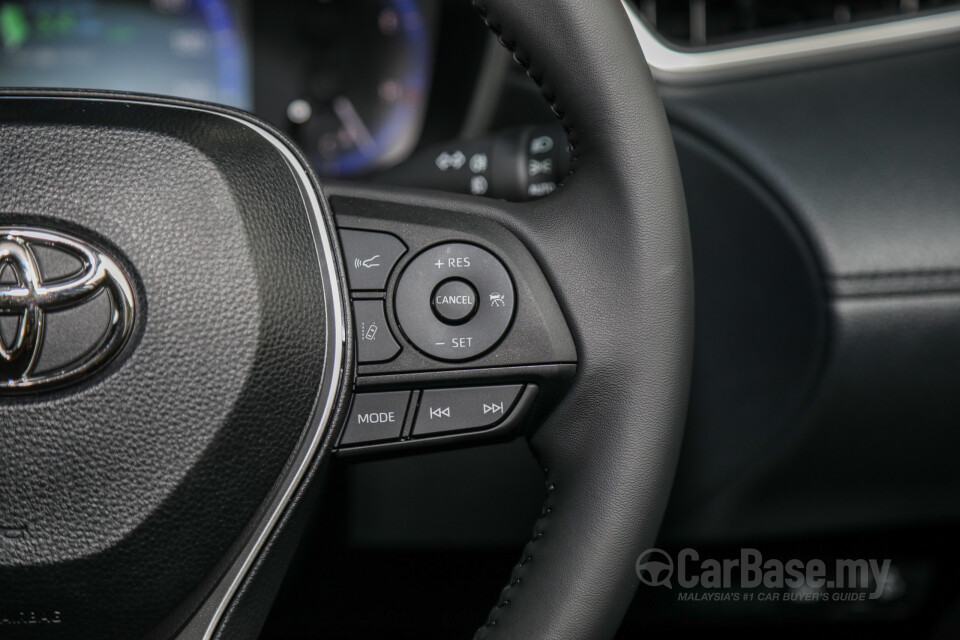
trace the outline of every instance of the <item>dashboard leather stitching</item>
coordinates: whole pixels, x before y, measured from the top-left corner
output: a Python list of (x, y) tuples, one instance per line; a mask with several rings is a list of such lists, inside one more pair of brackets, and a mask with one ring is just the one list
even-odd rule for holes
[(960, 270), (881, 272), (848, 276), (836, 276), (829, 279), (829, 284), (832, 296), (837, 298), (854, 297), (877, 297), (960, 292)]
[(577, 134), (572, 125), (567, 122), (564, 111), (559, 105), (553, 92), (546, 88), (543, 76), (532, 71), (529, 57), (520, 52), (516, 43), (504, 36), (501, 26), (489, 16), (488, 8), (478, 0), (473, 0), (472, 5), (484, 23), (498, 39), (502, 46), (512, 53), (514, 59), (524, 70), (526, 74), (537, 85), (541, 94), (548, 103), (552, 111), (564, 128), (570, 148), (570, 168), (567, 175), (572, 175), (577, 161)]
[(915, 270), (891, 271), (882, 271), (834, 276), (833, 279), (838, 280), (855, 280), (893, 278), (928, 277), (949, 276), (960, 275), (960, 269), (932, 269), (930, 270), (919, 269)]
[(669, 100), (666, 105), (672, 128), (691, 136), (724, 156), (725, 160), (747, 174), (766, 195), (774, 200), (795, 225), (797, 231), (805, 241), (806, 248), (816, 265), (817, 271), (829, 298), (879, 297), (960, 292), (960, 268), (905, 269), (868, 271), (857, 273), (831, 274), (826, 272), (822, 247), (816, 239), (817, 234), (809, 225), (807, 220), (797, 213), (797, 207), (786, 200), (770, 184), (770, 180), (763, 172), (759, 172), (754, 164), (741, 159), (725, 140), (717, 136), (681, 111), (672, 108)]
[(836, 276), (830, 277), (829, 282), (832, 295), (837, 298), (850, 297), (872, 297), (895, 296), (940, 293), (957, 293), (960, 289), (960, 269), (917, 269), (919, 270), (883, 271)]

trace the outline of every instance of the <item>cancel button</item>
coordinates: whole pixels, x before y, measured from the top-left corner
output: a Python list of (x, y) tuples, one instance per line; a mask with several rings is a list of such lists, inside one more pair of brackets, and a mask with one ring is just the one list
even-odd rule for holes
[(451, 278), (440, 283), (433, 292), (431, 300), (431, 306), (436, 316), (445, 323), (455, 325), (465, 323), (473, 316), (477, 309), (477, 293), (474, 287), (464, 279), (458, 278)]

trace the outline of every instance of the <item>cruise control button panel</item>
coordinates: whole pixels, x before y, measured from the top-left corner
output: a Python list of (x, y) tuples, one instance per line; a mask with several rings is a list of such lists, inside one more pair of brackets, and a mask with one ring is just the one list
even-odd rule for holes
[(480, 387), (428, 390), (423, 392), (413, 429), (413, 436), (418, 437), (435, 434), (484, 428), (497, 423), (507, 416), (524, 386), (522, 385)]
[(352, 388), (355, 400), (345, 419), (336, 449), (343, 458), (394, 455), (500, 441), (530, 434), (575, 380), (577, 349), (566, 320), (548, 280), (530, 251), (509, 229), (473, 210), (453, 214), (420, 201), (410, 204), (355, 195), (352, 187), (345, 187), (351, 195), (334, 193), (329, 199), (338, 223), (353, 319), (349, 336), (354, 356)]
[[(395, 301), (396, 316), (401, 329), (412, 344), (433, 358), (450, 361), (463, 361), (475, 358), (490, 350), (507, 332), (516, 309), (515, 291), (511, 277), (502, 262), (486, 249), (468, 243), (452, 242), (434, 246), (423, 251), (408, 264), (401, 275), (396, 288)], [(449, 295), (449, 304), (437, 305), (437, 296), (445, 287), (445, 283), (455, 286), (458, 291)], [(475, 305), (469, 305), (466, 301), (470, 294), (475, 291)]]
[(344, 254), (347, 276), (351, 290), (384, 290), (391, 271), (398, 261), (407, 250), (406, 246), (396, 237), (387, 233), (346, 229), (340, 229), (340, 236)]
[(396, 440), (400, 438), (411, 393), (410, 391), (394, 391), (396, 392), (362, 393), (355, 396), (347, 424), (341, 439), (340, 445), (351, 445)]
[(392, 335), (387, 322), (384, 309), (384, 304), (382, 300), (355, 300), (353, 304), (357, 343), (358, 363), (384, 362), (393, 359), (402, 349)]

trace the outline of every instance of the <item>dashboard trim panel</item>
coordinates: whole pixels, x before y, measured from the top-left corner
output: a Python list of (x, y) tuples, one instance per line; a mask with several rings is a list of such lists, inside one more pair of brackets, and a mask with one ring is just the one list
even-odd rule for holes
[(622, 0), (623, 5), (629, 17), (646, 59), (658, 81), (665, 84), (695, 84), (749, 76), (801, 67), (814, 62), (835, 61), (859, 55), (874, 55), (886, 50), (925, 46), (948, 39), (960, 39), (960, 11), (950, 11), (833, 31), (703, 51), (683, 50), (667, 45), (646, 23), (630, 0)]

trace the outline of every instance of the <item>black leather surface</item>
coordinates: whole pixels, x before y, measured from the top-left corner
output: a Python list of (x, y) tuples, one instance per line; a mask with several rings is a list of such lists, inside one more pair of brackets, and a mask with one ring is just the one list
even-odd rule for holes
[(140, 340), (113, 370), (85, 384), (34, 397), (0, 398), (0, 524), (17, 523), (28, 527), (22, 539), (0, 541), (0, 612), (6, 617), (57, 612), (58, 624), (3, 625), (2, 637), (139, 638), (190, 596), (203, 596), (203, 578), (209, 579), (270, 491), (312, 413), (324, 366), (326, 320), (316, 248), (301, 194), (283, 157), (259, 135), (237, 122), (222, 117), (166, 107), (91, 101), (1, 99), (0, 107), (0, 189), (4, 224), (30, 222), (98, 239), (116, 249), (137, 276)]
[(661, 538), (671, 532), (691, 540), (706, 529), (701, 519), (694, 528), (685, 526), (684, 517), (701, 513), (751, 466), (759, 464), (790, 437), (816, 390), (828, 345), (828, 306), (826, 288), (808, 240), (776, 197), (737, 162), (677, 126), (673, 131), (686, 192), (694, 259), (696, 308), (694, 360), (688, 419), (680, 461)]
[[(811, 397), (797, 418), (770, 420), (768, 432), (780, 432), (777, 442), (745, 461), (728, 483), (716, 484), (710, 500), (674, 510), (667, 534), (680, 541), (754, 540), (774, 536), (800, 536), (905, 526), (956, 519), (960, 512), (955, 498), (960, 479), (955, 462), (957, 401), (950, 386), (960, 373), (960, 340), (955, 329), (960, 288), (960, 148), (955, 141), (960, 138), (960, 47), (931, 44), (931, 49), (700, 87), (663, 87), (664, 101), (674, 124), (763, 183), (804, 232), (820, 264), (829, 335), (823, 367)], [(679, 486), (706, 482), (690, 464)], [(721, 197), (709, 184), (695, 184), (709, 198)]]
[(848, 287), (892, 274), (894, 287), (903, 275), (924, 276), (935, 279), (921, 288), (944, 287), (944, 277), (956, 277), (960, 261), (956, 238), (960, 237), (960, 183), (955, 172), (960, 160), (960, 82), (960, 47), (951, 47), (696, 88), (664, 88), (663, 93), (671, 118), (705, 136), (744, 161), (780, 195), (805, 228), (820, 255), (826, 273)]
[(817, 395), (803, 420), (790, 424), (780, 443), (752, 462), (707, 505), (678, 515), (671, 532), (675, 540), (717, 542), (836, 535), (843, 532), (902, 530), (907, 527), (957, 521), (960, 480), (957, 465), (956, 415), (960, 414), (960, 398), (955, 390), (960, 370), (960, 345), (955, 324), (960, 312), (960, 295), (939, 295), (851, 298), (836, 301), (832, 306), (833, 342)]
[(569, 396), (530, 442), (546, 470), (548, 493), (542, 517), (487, 622), (476, 635), (481, 638), (602, 638), (614, 635), (637, 582), (634, 565), (638, 554), (653, 543), (671, 485), (685, 415), (692, 339), (692, 280), (688, 231), (674, 149), (655, 87), (621, 3), (617, 1), (543, 0), (474, 2), (482, 16), (528, 70), (568, 130), (573, 150), (573, 171), (558, 192), (529, 208), (517, 208), (515, 229), (538, 256), (564, 307), (577, 343), (580, 374)]

